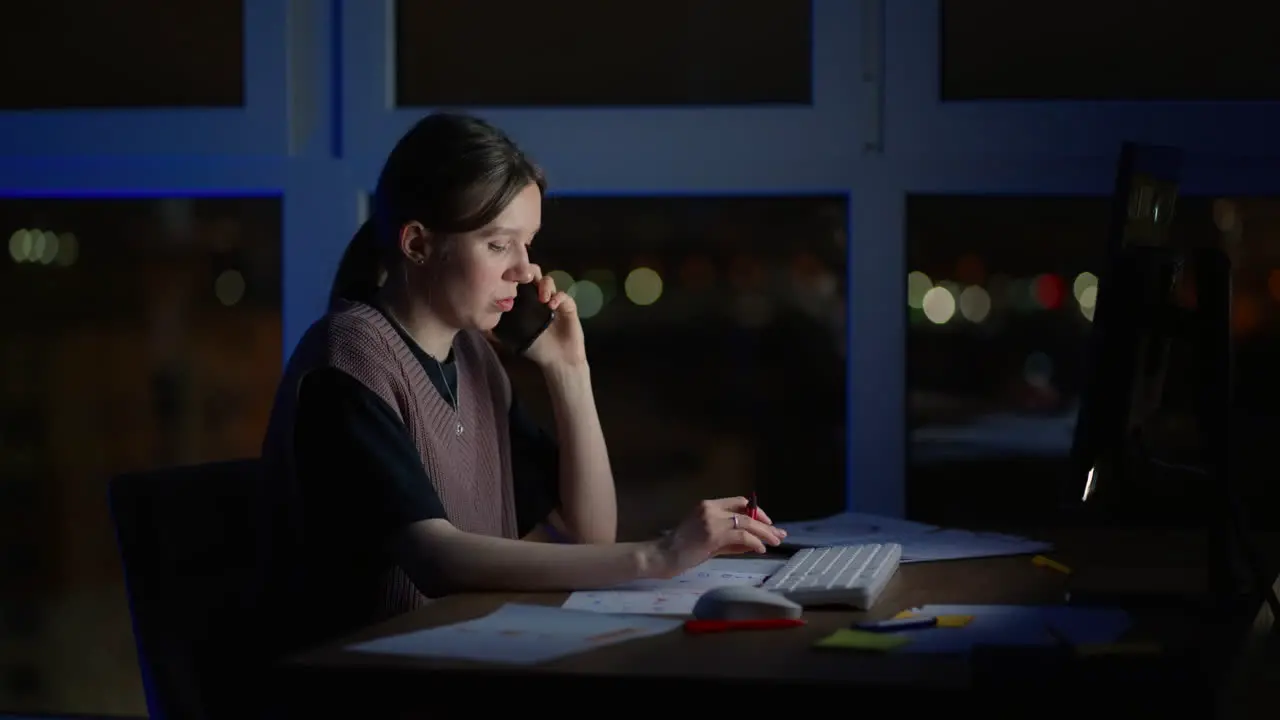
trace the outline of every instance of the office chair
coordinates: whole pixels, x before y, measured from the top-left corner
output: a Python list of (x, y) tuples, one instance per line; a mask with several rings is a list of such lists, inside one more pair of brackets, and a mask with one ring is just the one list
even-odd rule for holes
[(235, 460), (117, 476), (110, 483), (110, 505), (123, 566), (139, 662), (151, 718), (258, 718), (267, 712), (260, 690), (265, 689), (263, 594), (264, 562), (259, 463), (255, 460)]

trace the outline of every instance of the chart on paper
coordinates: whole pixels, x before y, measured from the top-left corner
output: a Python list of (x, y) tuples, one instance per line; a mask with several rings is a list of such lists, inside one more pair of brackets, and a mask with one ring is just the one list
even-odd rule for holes
[(669, 579), (650, 579), (634, 581), (602, 589), (611, 590), (647, 590), (706, 589), (728, 585), (759, 585), (785, 564), (783, 560), (714, 558)]
[(657, 615), (688, 615), (692, 613), (695, 604), (706, 589), (697, 589), (579, 591), (572, 594), (561, 607), (572, 610), (583, 610), (602, 613)]
[(702, 593), (712, 588), (730, 585), (744, 586), (759, 586), (786, 561), (778, 560), (716, 558), (705, 562), (673, 578), (637, 581), (598, 590), (573, 592), (561, 608), (606, 613), (661, 615), (689, 615)]

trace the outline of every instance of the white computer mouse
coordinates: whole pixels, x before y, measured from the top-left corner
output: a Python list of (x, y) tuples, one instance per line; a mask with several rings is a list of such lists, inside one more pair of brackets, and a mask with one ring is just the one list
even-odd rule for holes
[(802, 613), (802, 606), (777, 593), (757, 587), (745, 586), (723, 586), (709, 590), (702, 594), (693, 609), (693, 618), (700, 620), (726, 620), (730, 621), (772, 619), (798, 619)]

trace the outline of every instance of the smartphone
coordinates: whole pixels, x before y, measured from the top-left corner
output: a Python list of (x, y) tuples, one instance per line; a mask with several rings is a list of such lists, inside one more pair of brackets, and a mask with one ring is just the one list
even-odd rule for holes
[(538, 299), (537, 283), (523, 283), (517, 286), (517, 291), (512, 309), (504, 313), (494, 330), (494, 334), (502, 344), (516, 354), (523, 354), (550, 325), (555, 318), (555, 313), (545, 304)]

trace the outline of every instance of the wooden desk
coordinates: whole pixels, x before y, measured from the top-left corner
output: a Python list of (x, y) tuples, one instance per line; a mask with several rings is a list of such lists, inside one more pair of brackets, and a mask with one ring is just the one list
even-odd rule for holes
[[(1066, 651), (990, 649), (968, 655), (870, 654), (813, 650), (814, 641), (857, 620), (886, 618), (905, 608), (934, 603), (979, 604), (1059, 604), (1086, 579), (1097, 590), (1121, 589), (1140, 567), (1139, 583), (1195, 589), (1196, 539), (1093, 531), (1061, 538), (1054, 557), (1079, 570), (1072, 577), (1034, 566), (1027, 556), (903, 565), (872, 612), (808, 610), (808, 627), (794, 630), (690, 636), (679, 631), (607, 647), (533, 667), (510, 667), (458, 661), (382, 656), (344, 651), (349, 643), (480, 617), (508, 602), (560, 605), (566, 594), (485, 594), (452, 597), (286, 661), (283, 688), (300, 714), (319, 710), (368, 717), (387, 711), (398, 717), (417, 708), (424, 713), (465, 706), (471, 710), (548, 706), (601, 711), (600, 700), (585, 697), (607, 693), (627, 707), (661, 710), (702, 704), (714, 709), (742, 703), (744, 692), (751, 692), (749, 707), (778, 696), (803, 698), (803, 702), (845, 701), (855, 692), (864, 704), (886, 703), (899, 712), (908, 703), (956, 709), (958, 703), (978, 702), (985, 713), (1004, 709), (1025, 714), (1028, 708), (1066, 710), (1072, 701), (1114, 712), (1126, 699), (1152, 717), (1163, 704), (1178, 716), (1212, 701), (1210, 672), (1225, 666), (1225, 657), (1241, 635), (1180, 607), (1135, 609), (1129, 640), (1158, 642), (1167, 649), (1163, 655), (1079, 659)], [(1116, 548), (1127, 548), (1133, 569), (1117, 561)], [(1036, 700), (1021, 690), (1037, 689)]]

